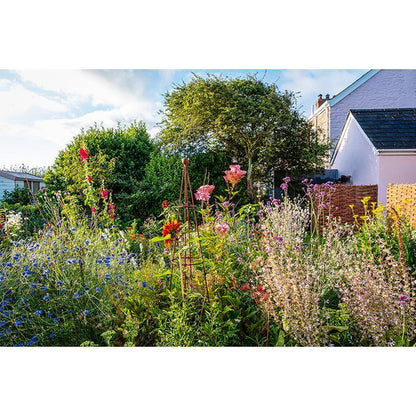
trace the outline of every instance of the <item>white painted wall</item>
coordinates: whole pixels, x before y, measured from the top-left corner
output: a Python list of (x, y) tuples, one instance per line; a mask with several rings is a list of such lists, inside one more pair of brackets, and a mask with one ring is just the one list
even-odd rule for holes
[(385, 206), (387, 201), (387, 188), (388, 184), (411, 184), (416, 183), (416, 154), (406, 154), (397, 155), (389, 154), (387, 155), (379, 154), (379, 179), (378, 198)]
[(377, 150), (371, 145), (355, 119), (352, 116), (345, 130), (336, 157), (330, 169), (338, 169), (340, 175), (351, 175), (351, 182), (355, 185), (369, 185), (378, 184), (379, 171)]
[(380, 70), (380, 71), (340, 101), (330, 107), (330, 136), (334, 143), (340, 134), (350, 109), (371, 109), (394, 108), (412, 108), (416, 107), (416, 70)]

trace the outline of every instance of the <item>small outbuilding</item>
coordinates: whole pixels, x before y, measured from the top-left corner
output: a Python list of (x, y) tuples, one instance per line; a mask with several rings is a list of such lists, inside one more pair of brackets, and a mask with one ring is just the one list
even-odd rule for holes
[(350, 110), (331, 159), (331, 169), (338, 169), (340, 175), (351, 176), (351, 183), (358, 185), (378, 185), (378, 200), (386, 206), (388, 184), (407, 184), (416, 183), (416, 108), (396, 108), (394, 109), (354, 109)]
[(34, 193), (38, 192), (45, 185), (40, 177), (31, 174), (20, 172), (14, 172), (10, 171), (0, 170), (0, 200), (3, 200), (4, 191), (12, 191), (16, 188), (25, 188), (29, 189)]

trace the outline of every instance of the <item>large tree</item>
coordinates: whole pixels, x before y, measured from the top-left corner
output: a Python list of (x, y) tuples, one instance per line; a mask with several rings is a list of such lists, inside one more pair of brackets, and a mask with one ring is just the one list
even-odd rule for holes
[(266, 181), (270, 176), (271, 170), (278, 170), (288, 175), (300, 175), (323, 167), (329, 148), (329, 144), (320, 142), (311, 126), (300, 114), (296, 107), (295, 93), (286, 91), (280, 92), (276, 84), (269, 84), (252, 76), (232, 79), (209, 75), (202, 77), (194, 75), (190, 82), (178, 85), (164, 96), (165, 107), (158, 137), (165, 149), (186, 154), (223, 150), (247, 170), (247, 193), (250, 198), (254, 197), (253, 180)]

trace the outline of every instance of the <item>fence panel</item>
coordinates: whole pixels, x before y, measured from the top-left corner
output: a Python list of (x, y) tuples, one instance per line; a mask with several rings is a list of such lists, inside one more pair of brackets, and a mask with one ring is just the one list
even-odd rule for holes
[[(378, 189), (378, 185), (335, 185), (330, 189), (324, 185), (320, 185), (315, 191), (315, 200), (314, 207), (316, 216), (319, 210), (319, 230), (327, 223), (329, 215), (341, 219), (342, 223), (354, 224), (356, 221), (361, 222), (360, 217), (364, 215), (364, 206), (362, 202), (363, 198), (369, 197), (368, 206), (370, 209), (372, 207), (371, 202), (377, 203)], [(359, 216), (354, 218), (355, 214)]]
[(409, 220), (413, 227), (416, 227), (416, 184), (389, 184), (387, 190), (387, 208), (388, 212), (392, 212), (393, 207), (401, 214), (405, 215)]

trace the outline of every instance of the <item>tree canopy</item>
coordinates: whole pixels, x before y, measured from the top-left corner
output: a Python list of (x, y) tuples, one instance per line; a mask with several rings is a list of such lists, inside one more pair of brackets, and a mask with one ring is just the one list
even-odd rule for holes
[(131, 199), (131, 195), (137, 191), (145, 173), (145, 167), (150, 159), (154, 146), (143, 122), (134, 122), (127, 126), (119, 125), (115, 128), (106, 128), (96, 125), (81, 131), (59, 155), (52, 166), (47, 172), (44, 179), (50, 191), (68, 191), (73, 195), (78, 196), (79, 202), (85, 201), (85, 196), (90, 185), (85, 178), (85, 174), (80, 167), (80, 148), (87, 148), (91, 162), (91, 182), (97, 193), (99, 189), (107, 189), (113, 194), (113, 200), (122, 219), (127, 221), (140, 216), (140, 207), (135, 206)]
[(209, 75), (205, 78), (195, 75), (190, 82), (175, 86), (173, 90), (165, 94), (164, 99), (165, 108), (160, 126), (161, 130), (158, 137), (166, 150), (188, 155), (194, 153), (223, 150), (238, 163), (247, 169), (247, 194), (253, 199), (253, 180), (266, 181), (270, 176), (270, 170), (278, 170), (288, 175), (301, 175), (323, 167), (330, 145), (319, 140), (311, 125), (302, 117), (296, 107), (296, 98), (293, 92), (280, 92), (276, 84), (269, 84), (253, 76), (232, 79)]

